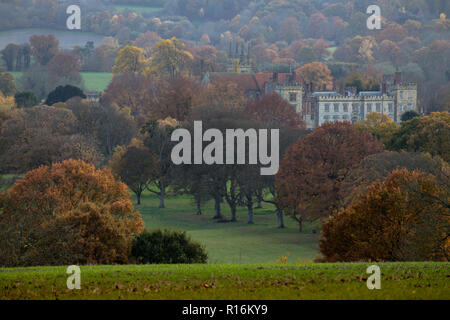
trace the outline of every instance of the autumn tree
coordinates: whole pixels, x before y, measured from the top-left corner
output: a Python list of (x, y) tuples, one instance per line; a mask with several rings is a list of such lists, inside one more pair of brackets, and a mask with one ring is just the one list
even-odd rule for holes
[(115, 263), (126, 263), (130, 254), (132, 237), (143, 230), (144, 224), (139, 213), (134, 211), (126, 185), (115, 180), (109, 169), (98, 170), (93, 166), (82, 161), (69, 160), (49, 166), (43, 166), (28, 172), (20, 182), (16, 182), (2, 201), (3, 212), (0, 218), (0, 234), (3, 240), (9, 237), (9, 241), (0, 241), (7, 255), (2, 255), (0, 264), (11, 266), (26, 265), (96, 263), (108, 264)]
[(405, 122), (403, 122), (399, 130), (395, 132), (391, 140), (388, 145), (388, 149), (398, 151), (402, 150), (411, 151), (427, 152), (433, 155), (437, 155), (449, 163), (450, 159), (450, 114), (447, 112), (436, 112), (424, 117), (417, 117)]
[(47, 66), (50, 73), (50, 75), (61, 78), (67, 78), (70, 82), (79, 83), (81, 82), (81, 76), (79, 72), (81, 67), (77, 57), (72, 54), (64, 53), (59, 52), (51, 59)]
[(377, 70), (369, 69), (363, 70), (355, 70), (351, 72), (345, 77), (344, 82), (345, 86), (351, 87), (355, 87), (358, 92), (363, 91), (375, 91), (380, 90), (379, 84), (382, 80)]
[(13, 76), (2, 68), (0, 68), (0, 92), (2, 92), (4, 96), (9, 96), (13, 95), (16, 91), (16, 84), (15, 84)]
[(348, 122), (340, 122), (338, 123), (327, 123), (321, 126), (289, 148), (281, 162), (280, 169), (276, 177), (276, 186), (281, 205), (284, 211), (297, 221), (301, 230), (303, 221), (311, 221), (318, 218), (328, 216), (337, 205), (339, 200), (338, 193), (340, 184), (348, 174), (352, 168), (356, 167), (363, 158), (371, 154), (380, 152), (383, 148), (382, 144), (372, 135), (366, 132), (358, 132), (354, 126)]
[(159, 119), (172, 118), (176, 119), (179, 121), (184, 121), (189, 115), (192, 110), (195, 99), (194, 97), (200, 95), (203, 88), (194, 80), (189, 78), (179, 77), (174, 79), (162, 80), (158, 82), (159, 90), (155, 91), (155, 102), (154, 111), (152, 112), (152, 116)]
[(115, 76), (103, 94), (100, 100), (101, 103), (107, 105), (113, 105), (122, 110), (128, 109), (131, 115), (140, 126), (150, 119), (156, 117), (153, 113), (156, 108), (160, 87), (156, 82), (140, 74), (126, 73)]
[(373, 112), (368, 114), (364, 120), (358, 121), (355, 125), (358, 130), (369, 132), (371, 133), (381, 141), (382, 141), (385, 146), (390, 142), (394, 134), (399, 128), (396, 122), (395, 122), (387, 115), (376, 112)]
[(14, 96), (16, 103), (19, 108), (27, 108), (35, 106), (38, 104), (38, 100), (34, 93), (30, 91), (23, 91), (21, 92), (17, 92)]
[(166, 40), (162, 40), (157, 44), (153, 54), (150, 59), (149, 63), (149, 67), (145, 72), (147, 75), (172, 79), (182, 75), (186, 76), (190, 76), (190, 67), (193, 60), (193, 56), (190, 52), (186, 50), (186, 45), (180, 40), (174, 37)]
[(53, 57), (57, 54), (59, 50), (58, 45), (59, 47), (59, 42), (54, 35), (50, 34), (51, 35), (35, 35), (31, 36), (29, 40), (31, 47), (32, 53), (38, 63), (45, 66), (50, 62)]
[(140, 73), (144, 70), (146, 61), (145, 60), (144, 51), (140, 48), (133, 46), (128, 45), (119, 50), (118, 55), (115, 61), (115, 65), (113, 67), (113, 74), (136, 73)]
[(378, 180), (384, 180), (393, 170), (405, 168), (410, 171), (419, 171), (425, 173), (434, 175), (437, 179), (438, 183), (445, 180), (443, 169), (449, 167), (444, 161), (436, 157), (434, 158), (429, 155), (417, 152), (398, 152), (387, 151), (375, 154), (368, 156), (361, 161), (359, 165), (352, 170), (341, 183), (339, 192), (340, 204), (341, 207), (346, 207), (355, 199), (359, 196), (363, 195), (371, 184)]
[(150, 152), (156, 156), (159, 165), (157, 169), (157, 178), (146, 188), (151, 192), (159, 196), (160, 201), (159, 208), (165, 208), (165, 200), (167, 188), (170, 185), (172, 176), (173, 163), (171, 159), (171, 151), (174, 144), (171, 140), (171, 135), (173, 131), (178, 125), (178, 122), (174, 119), (169, 118), (162, 120), (154, 120), (148, 121), (142, 129), (142, 133), (146, 135), (144, 140), (144, 144), (150, 151)]
[(356, 198), (349, 207), (340, 211), (323, 224), (320, 246), (321, 252), (327, 261), (424, 261), (429, 260), (448, 261), (450, 255), (449, 246), (449, 219), (450, 209), (438, 203), (429, 203), (417, 198), (417, 190), (432, 197), (438, 196), (441, 192), (446, 192), (448, 197), (448, 188), (444, 191), (432, 175), (427, 175), (421, 172), (402, 169), (393, 171), (384, 181), (376, 181), (368, 189), (366, 193)]
[(67, 100), (67, 108), (71, 110), (77, 119), (77, 131), (81, 134), (87, 136), (95, 137), (98, 142), (100, 151), (108, 158), (112, 155), (116, 146), (124, 145), (128, 145), (137, 132), (136, 124), (127, 108), (119, 109), (116, 105), (112, 105), (105, 102), (101, 103), (84, 100), (78, 97)]
[[(0, 91), (0, 133), (1, 131), (2, 123), (11, 118), (17, 109), (16, 107), (17, 107), (16, 103), (13, 97), (5, 97)], [(4, 137), (0, 136), (0, 151), (2, 147), (2, 137), (4, 140)]]
[(331, 72), (328, 67), (324, 64), (320, 62), (312, 62), (301, 67), (295, 70), (296, 72), (301, 74), (306, 82), (307, 83), (311, 83), (317, 88), (328, 88), (332, 86), (332, 79)]
[(304, 65), (312, 63), (316, 61), (317, 61), (317, 55), (315, 50), (311, 47), (307, 46), (304, 46), (299, 49), (297, 58), (296, 60), (300, 63)]
[(157, 158), (151, 153), (149, 149), (142, 145), (134, 145), (132, 144), (127, 147), (117, 147), (109, 163), (110, 166), (113, 173), (123, 181), (135, 194), (137, 198), (137, 204), (141, 205), (141, 195), (146, 189), (157, 177), (157, 169), (159, 166)]
[(266, 128), (278, 128), (282, 127), (291, 128), (304, 128), (304, 124), (300, 119), (293, 107), (277, 93), (265, 95), (262, 99), (256, 100), (249, 100), (245, 108), (245, 112), (251, 116), (252, 118), (265, 124)]
[(102, 155), (98, 152), (97, 141), (93, 137), (80, 134), (77, 129), (78, 125), (77, 120), (73, 113), (69, 109), (44, 106), (38, 106), (33, 108), (21, 109), (13, 113), (11, 117), (3, 123), (1, 129), (2, 142), (6, 152), (0, 155), (2, 164), (8, 167), (12, 171), (24, 172), (38, 167), (41, 165), (49, 165), (54, 162), (62, 161), (71, 158), (84, 160), (91, 163), (100, 164), (102, 160)]
[(301, 38), (301, 34), (299, 28), (299, 21), (294, 17), (287, 17), (282, 23), (278, 31), (279, 39), (284, 40), (290, 43), (293, 41)]

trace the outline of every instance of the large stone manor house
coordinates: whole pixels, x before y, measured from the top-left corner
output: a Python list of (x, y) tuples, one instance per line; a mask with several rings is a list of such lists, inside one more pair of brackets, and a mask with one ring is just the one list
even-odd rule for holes
[(380, 91), (366, 91), (356, 92), (356, 88), (342, 88), (338, 90), (327, 91), (326, 88), (315, 88), (313, 84), (307, 84), (301, 75), (295, 72), (287, 73), (264, 72), (254, 73), (246, 59), (241, 58), (237, 63), (243, 63), (243, 68), (230, 67), (226, 72), (207, 72), (202, 79), (202, 84), (230, 81), (234, 82), (245, 91), (248, 98), (257, 99), (271, 93), (277, 93), (285, 100), (290, 103), (301, 119), (305, 122), (308, 129), (312, 129), (326, 122), (349, 121), (353, 123), (366, 118), (369, 113), (376, 112), (387, 115), (394, 121), (400, 123), (402, 114), (407, 111), (413, 110), (419, 112), (417, 101), (417, 84), (403, 81), (401, 73), (396, 71), (395, 75), (383, 78)]

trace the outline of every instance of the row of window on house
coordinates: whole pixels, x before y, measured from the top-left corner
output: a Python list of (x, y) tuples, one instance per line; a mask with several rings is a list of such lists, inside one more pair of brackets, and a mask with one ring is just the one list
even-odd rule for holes
[[(348, 103), (342, 103), (342, 111), (340, 107), (341, 103), (335, 103), (331, 104), (329, 103), (325, 103), (324, 106), (324, 112), (331, 112), (331, 105), (333, 108), (333, 112), (353, 112), (352, 111), (358, 112), (359, 110), (360, 105), (357, 103), (350, 104)], [(382, 109), (381, 103), (375, 103), (375, 105), (371, 103), (367, 103), (366, 105), (366, 109), (367, 113), (375, 111), (381, 113), (381, 109)], [(393, 113), (394, 111), (394, 106), (393, 102), (388, 104), (389, 113)], [(412, 108), (412, 105), (408, 105), (409, 110), (413, 109)], [(404, 106), (401, 106), (401, 110), (402, 108)]]

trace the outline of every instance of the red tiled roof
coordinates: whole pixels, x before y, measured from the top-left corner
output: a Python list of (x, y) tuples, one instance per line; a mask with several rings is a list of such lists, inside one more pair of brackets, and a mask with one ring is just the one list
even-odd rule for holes
[(245, 91), (254, 90), (258, 91), (261, 90), (257, 81), (254, 75), (250, 74), (227, 73), (210, 73), (210, 81), (213, 82), (219, 81), (222, 82), (227, 82), (227, 81), (236, 83), (237, 85)]

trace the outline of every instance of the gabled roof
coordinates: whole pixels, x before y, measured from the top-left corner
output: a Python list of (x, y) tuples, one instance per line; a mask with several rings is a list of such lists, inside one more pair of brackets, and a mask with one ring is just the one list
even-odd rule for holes
[(261, 91), (261, 90), (255, 77), (256, 76), (252, 74), (219, 72), (209, 72), (205, 77), (203, 83), (207, 78), (206, 82), (233, 82), (237, 84), (239, 88), (243, 89), (245, 91)]

